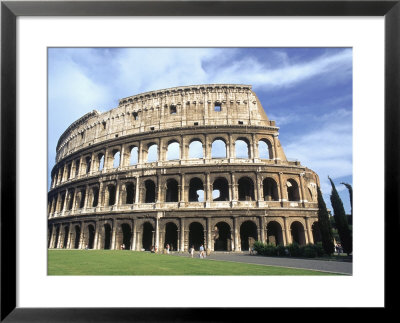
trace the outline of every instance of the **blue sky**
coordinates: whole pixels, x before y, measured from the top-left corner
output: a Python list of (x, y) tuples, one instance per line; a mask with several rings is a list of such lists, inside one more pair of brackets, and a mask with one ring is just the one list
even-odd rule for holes
[(68, 126), (84, 114), (95, 109), (103, 112), (116, 107), (119, 99), (143, 92), (171, 87), (197, 84), (218, 83), (227, 83), (250, 84), (258, 96), (270, 120), (276, 120), (276, 125), (281, 128), (279, 137), (287, 157), (292, 160), (298, 160), (304, 165), (318, 173), (327, 208), (331, 209), (329, 197), (331, 191), (328, 176), (332, 178), (341, 197), (347, 213), (351, 213), (348, 191), (340, 182), (352, 183), (352, 49), (348, 48), (48, 48), (48, 178), (55, 163), (55, 150), (58, 139)]

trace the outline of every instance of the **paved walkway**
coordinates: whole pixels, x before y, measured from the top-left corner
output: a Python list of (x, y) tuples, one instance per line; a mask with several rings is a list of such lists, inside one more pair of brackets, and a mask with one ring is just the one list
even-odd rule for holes
[[(247, 263), (252, 264), (266, 265), (305, 269), (323, 271), (333, 273), (337, 273), (349, 275), (352, 275), (352, 262), (318, 260), (306, 259), (292, 258), (268, 257), (264, 256), (250, 255), (247, 253), (236, 253), (214, 252), (204, 260), (216, 260)], [(189, 253), (172, 253), (175, 255), (190, 257)], [(194, 255), (198, 257), (199, 253), (197, 250)]]

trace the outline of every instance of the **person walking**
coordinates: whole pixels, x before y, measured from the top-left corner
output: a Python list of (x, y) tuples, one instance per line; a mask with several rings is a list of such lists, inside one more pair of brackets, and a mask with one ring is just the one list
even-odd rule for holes
[(200, 258), (204, 258), (204, 248), (202, 244), (200, 247)]
[(194, 245), (193, 245), (190, 250), (191, 258), (193, 258), (194, 254)]
[(170, 247), (168, 243), (166, 246), (167, 254), (169, 254)]

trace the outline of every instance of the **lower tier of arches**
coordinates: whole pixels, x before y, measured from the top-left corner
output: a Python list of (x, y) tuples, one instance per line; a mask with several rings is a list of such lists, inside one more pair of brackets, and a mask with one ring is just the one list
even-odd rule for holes
[(134, 216), (130, 217), (105, 216), (100, 218), (96, 217), (81, 219), (67, 219), (49, 222), (48, 233), (48, 248), (83, 249), (120, 249), (142, 251), (147, 251), (155, 247), (161, 251), (169, 246), (171, 251), (187, 251), (193, 246), (197, 251), (202, 244), (209, 251), (248, 251), (256, 240), (277, 245), (287, 245), (294, 242), (303, 245), (321, 241), (317, 215), (314, 216), (273, 217), (265, 216), (187, 217), (138, 217)]

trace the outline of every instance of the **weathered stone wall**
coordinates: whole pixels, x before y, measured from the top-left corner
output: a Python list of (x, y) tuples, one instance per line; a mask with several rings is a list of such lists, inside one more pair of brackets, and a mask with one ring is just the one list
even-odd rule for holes
[[(52, 171), (52, 182), (48, 197), (49, 229), (49, 247), (117, 249), (124, 245), (133, 250), (149, 249), (152, 244), (162, 249), (166, 243), (172, 244), (175, 250), (187, 250), (190, 244), (204, 243), (209, 250), (220, 249), (239, 251), (248, 248), (248, 241), (257, 240), (288, 244), (294, 239), (300, 243), (313, 242), (313, 226), (317, 220), (317, 195), (318, 175), (298, 162), (287, 161), (278, 137), (278, 127), (268, 119), (256, 95), (249, 86), (224, 84), (181, 87), (144, 93), (120, 100), (119, 107), (102, 114), (92, 111), (73, 123), (62, 135), (57, 146), (57, 162)], [(202, 157), (191, 158), (192, 141), (198, 141), (202, 148)], [(224, 156), (216, 158), (213, 154), (213, 143), (221, 139), (226, 145), (220, 149)], [(170, 143), (177, 143), (180, 157), (168, 160), (168, 151)], [(236, 146), (245, 144), (248, 156), (236, 156)], [(152, 144), (156, 146), (157, 160), (148, 161)], [(199, 190), (205, 194), (202, 200), (192, 200)], [(221, 230), (224, 241), (216, 240), (218, 230)], [(214, 190), (219, 190), (220, 198), (213, 197)]]

